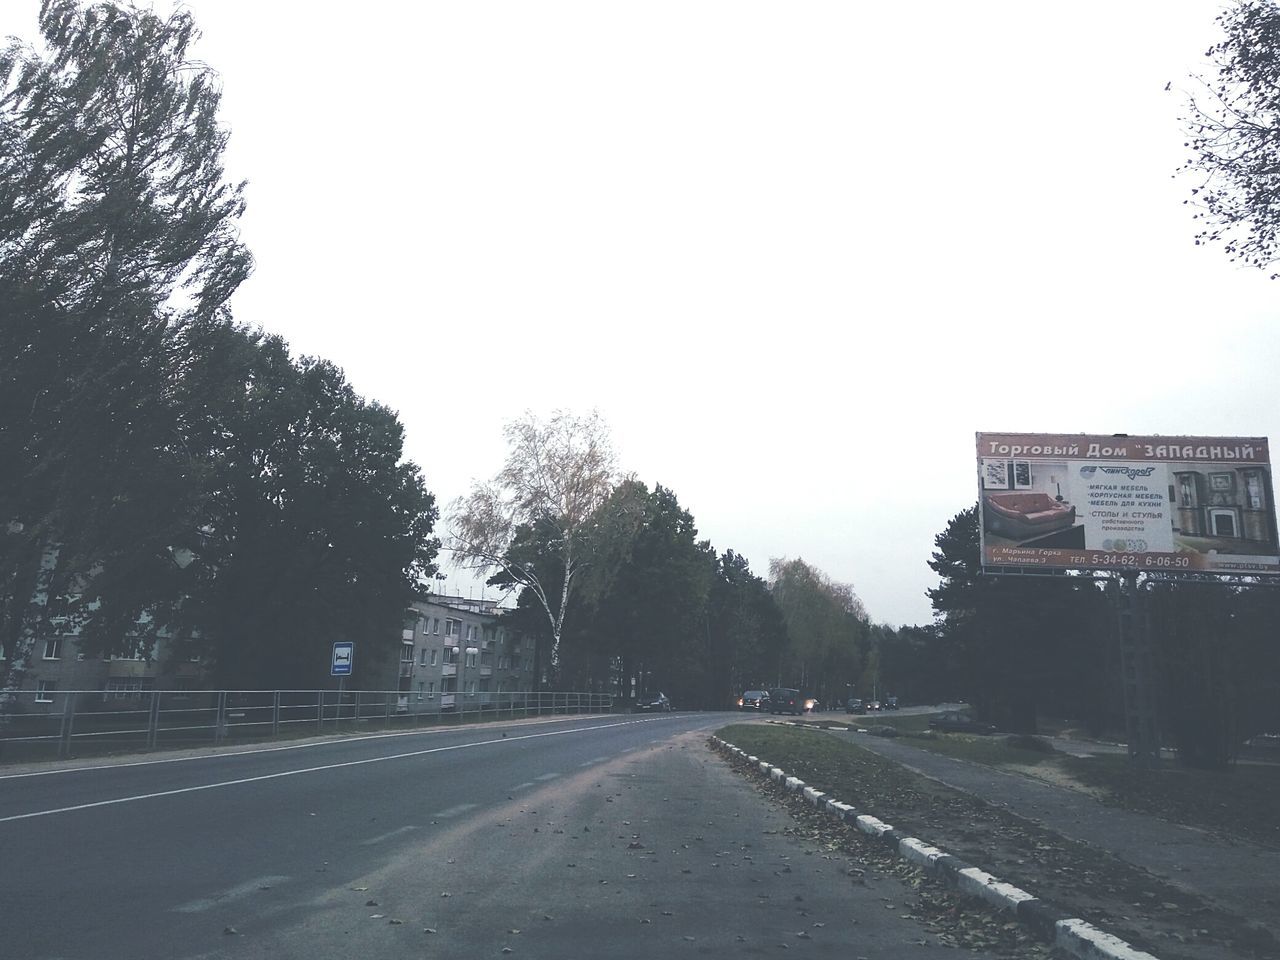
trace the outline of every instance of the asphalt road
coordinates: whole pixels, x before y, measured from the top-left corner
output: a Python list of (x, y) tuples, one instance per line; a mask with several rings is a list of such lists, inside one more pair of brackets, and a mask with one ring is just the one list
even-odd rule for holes
[(531, 721), (338, 740), (186, 758), (141, 758), (116, 764), (0, 775), (0, 954), (17, 958), (239, 958), (462, 957), (649, 958), (656, 954), (775, 956), (783, 947), (808, 957), (932, 957), (939, 951), (933, 932), (906, 914), (911, 890), (895, 878), (863, 872), (843, 854), (830, 854), (787, 835), (790, 818), (707, 750), (705, 736), (738, 714), (677, 714)]

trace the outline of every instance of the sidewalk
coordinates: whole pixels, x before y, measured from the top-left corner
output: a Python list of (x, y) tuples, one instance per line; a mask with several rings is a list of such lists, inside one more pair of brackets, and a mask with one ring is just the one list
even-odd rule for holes
[(1132, 865), (1199, 896), (1222, 909), (1244, 917), (1280, 938), (1280, 852), (1106, 805), (1081, 792), (1012, 773), (935, 754), (900, 741), (844, 731), (829, 730), (829, 734), (849, 740), (919, 773), (1032, 821), (1058, 834), (1105, 850)]

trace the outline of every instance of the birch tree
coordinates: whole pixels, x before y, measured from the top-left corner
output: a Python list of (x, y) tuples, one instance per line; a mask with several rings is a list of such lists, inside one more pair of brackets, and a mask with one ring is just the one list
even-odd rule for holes
[[(448, 546), (459, 566), (492, 576), (490, 582), (508, 589), (523, 588), (533, 595), (546, 616), (551, 637), (550, 664), (553, 675), (559, 670), (560, 645), (565, 619), (589, 560), (595, 517), (614, 489), (616, 468), (607, 425), (596, 411), (584, 416), (558, 410), (545, 422), (530, 412), (503, 427), (509, 449), (505, 465), (491, 481), (477, 483), (469, 494), (453, 503), (448, 530)], [(517, 548), (536, 540), (538, 549)]]
[(1270, 271), (1271, 280), (1280, 277), (1276, 264), (1280, 259), (1280, 68), (1280, 4), (1273, 0), (1246, 0), (1228, 5), (1216, 18), (1225, 36), (1204, 53), (1215, 70), (1207, 77), (1198, 75), (1182, 116), (1189, 156), (1180, 169), (1196, 180), (1186, 203), (1194, 207), (1200, 228), (1196, 235), (1196, 245), (1220, 243), (1231, 260)]

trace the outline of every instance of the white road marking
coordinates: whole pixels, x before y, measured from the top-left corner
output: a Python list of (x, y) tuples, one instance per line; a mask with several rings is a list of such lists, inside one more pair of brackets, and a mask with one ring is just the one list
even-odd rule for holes
[(531, 788), (537, 785), (533, 782), (524, 782), (513, 786), (515, 787), (510, 788), (512, 792), (523, 789)]
[(518, 736), (505, 736), (495, 739), (431, 748), (403, 753), (316, 766), (233, 780), (223, 781), (176, 789), (25, 813), (0, 818), (0, 823), (22, 820), (51, 815), (226, 787), (266, 781), (285, 777), (423, 756), (437, 753), (519, 742), (529, 740), (604, 729), (647, 721), (630, 720), (619, 722)]
[[(257, 749), (233, 751), (194, 756), (161, 758), (121, 763), (108, 763), (7, 774), (0, 774), (0, 780), (16, 779), (64, 774), (216, 759), (306, 749), (324, 746), (401, 737), (439, 734), (458, 731), (458, 727), (435, 728), (365, 735), (353, 737), (319, 739), (306, 742)], [(525, 721), (519, 726), (573, 722), (578, 717), (561, 717), (543, 720)], [(646, 722), (652, 722), (670, 717), (653, 717), (642, 720), (629, 720), (607, 726)], [(489, 728), (492, 729), (510, 728), (511, 724)], [(598, 729), (594, 727), (581, 729)]]
[(551, 780), (561, 775), (557, 772), (551, 772), (535, 777), (535, 780), (541, 782)]
[(435, 818), (446, 819), (454, 817), (467, 812), (476, 808), (477, 804), (460, 804), (441, 811), (433, 815)]
[(203, 912), (230, 901), (241, 899), (267, 886), (273, 886), (290, 880), (288, 876), (266, 876), (247, 881), (207, 898), (196, 900), (171, 908), (172, 912), (191, 913)]
[(413, 825), (408, 825), (362, 841), (361, 840), (360, 845), (367, 846), (371, 846), (400, 835), (420, 829), (420, 827)]

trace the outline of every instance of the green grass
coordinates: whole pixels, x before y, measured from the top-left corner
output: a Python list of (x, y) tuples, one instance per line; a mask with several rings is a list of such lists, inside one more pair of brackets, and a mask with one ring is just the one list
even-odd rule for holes
[[(1098, 791), (1106, 802), (1124, 809), (1215, 832), (1228, 834), (1280, 850), (1280, 765), (1242, 764), (1225, 771), (1186, 770), (1170, 760), (1146, 772), (1132, 767), (1124, 754), (1080, 758), (1019, 748), (1008, 744), (1005, 735), (929, 734), (926, 715), (895, 718), (853, 718), (862, 729), (879, 725), (897, 727), (901, 743), (966, 761), (997, 767), (1036, 767), (1059, 780), (1076, 781), (1080, 786)], [(836, 762), (836, 752), (822, 740), (843, 746), (835, 737), (822, 737), (817, 745), (804, 745), (800, 760), (845, 769), (849, 761)], [(764, 741), (765, 754), (752, 747), (750, 751), (786, 769), (789, 757), (780, 751), (800, 749), (800, 743), (783, 737)], [(758, 731), (795, 728), (749, 726), (728, 729), (752, 731), (745, 736), (757, 743)], [(777, 757), (766, 754), (768, 746), (779, 752)], [(747, 745), (720, 734), (746, 750)]]
[[(995, 766), (1008, 765), (1030, 766), (1040, 764), (1051, 758), (1052, 754), (1009, 746), (1002, 735), (987, 736), (971, 734), (937, 733), (928, 728), (930, 716), (925, 714), (915, 715), (873, 714), (865, 716), (846, 717), (849, 726), (866, 730), (882, 726), (891, 727), (898, 731), (898, 737), (913, 746), (958, 759)], [(822, 721), (814, 721), (815, 725), (822, 725)]]

